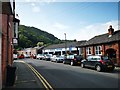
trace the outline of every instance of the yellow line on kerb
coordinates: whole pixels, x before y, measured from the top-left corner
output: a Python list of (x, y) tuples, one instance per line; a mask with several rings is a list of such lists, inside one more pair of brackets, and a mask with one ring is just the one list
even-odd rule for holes
[(54, 90), (52, 87), (47, 81), (35, 68), (29, 64), (24, 62), (21, 63), (26, 63), (24, 64), (28, 65), (28, 67), (32, 70), (42, 83), (47, 90)]

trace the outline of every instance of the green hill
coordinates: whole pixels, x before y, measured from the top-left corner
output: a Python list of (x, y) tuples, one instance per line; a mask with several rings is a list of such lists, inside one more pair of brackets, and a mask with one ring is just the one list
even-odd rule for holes
[(18, 31), (19, 37), (19, 42), (17, 48), (20, 48), (18, 49), (22, 48), (26, 48), (38, 46), (37, 45), (38, 42), (42, 42), (47, 45), (53, 44), (57, 44), (62, 42), (62, 41), (53, 35), (47, 32), (46, 32), (34, 27), (24, 26), (25, 25), (20, 25), (19, 28), (19, 33)]

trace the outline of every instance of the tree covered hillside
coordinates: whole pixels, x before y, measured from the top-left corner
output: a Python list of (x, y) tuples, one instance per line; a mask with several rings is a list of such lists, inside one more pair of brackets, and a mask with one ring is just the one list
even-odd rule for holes
[(37, 45), (38, 42), (42, 42), (47, 45), (53, 44), (57, 44), (62, 42), (62, 41), (53, 35), (47, 32), (46, 32), (34, 27), (24, 26), (25, 25), (20, 25), (19, 28), (19, 42), (17, 48), (20, 48), (18, 49), (22, 48), (26, 48), (38, 46)]

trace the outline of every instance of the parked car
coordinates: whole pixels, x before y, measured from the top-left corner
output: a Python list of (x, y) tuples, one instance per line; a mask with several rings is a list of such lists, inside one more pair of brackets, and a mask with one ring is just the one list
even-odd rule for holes
[(44, 59), (44, 55), (42, 54), (37, 54), (36, 58), (42, 60)]
[(81, 62), (81, 66), (82, 68), (87, 67), (93, 68), (97, 70), (98, 72), (103, 71), (110, 70), (108, 71), (113, 71), (115, 66), (111, 60), (106, 56), (102, 57), (102, 56), (91, 55), (93, 56), (88, 56), (87, 59), (82, 60)]
[(56, 63), (61, 62), (63, 62), (64, 58), (64, 56), (57, 56), (56, 59)]
[(58, 55), (54, 55), (51, 57), (51, 61), (53, 61), (57, 63), (59, 62), (63, 62), (64, 58), (64, 56)]
[(81, 64), (81, 60), (83, 60), (83, 59), (82, 55), (76, 55), (73, 54), (65, 56), (64, 60), (63, 61), (64, 64), (67, 64), (65, 63), (72, 65), (72, 66), (75, 65), (80, 65)]
[(52, 55), (51, 58), (51, 62), (56, 62), (56, 55)]
[(24, 59), (24, 55), (22, 54), (17, 57), (20, 59)]
[(17, 60), (18, 56), (17, 54), (13, 54), (13, 59), (16, 60)]
[(30, 58), (30, 55), (28, 54), (24, 54), (24, 58)]
[(34, 59), (36, 59), (36, 54), (33, 54), (32, 57)]
[(44, 60), (49, 61), (51, 60), (51, 55), (47, 54), (44, 55)]

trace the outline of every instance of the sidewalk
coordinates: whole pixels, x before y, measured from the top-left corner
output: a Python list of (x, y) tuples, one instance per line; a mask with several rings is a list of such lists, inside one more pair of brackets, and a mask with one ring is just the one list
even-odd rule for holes
[(9, 88), (15, 89), (18, 88), (22, 89), (25, 88), (23, 89), (28, 88), (33, 88), (34, 89), (39, 88), (43, 88), (42, 84), (41, 83), (37, 78), (32, 72), (29, 67), (25, 64), (21, 62), (16, 60), (14, 63), (14, 67), (15, 65), (17, 67), (16, 74), (16, 80), (14, 86), (6, 87), (5, 90)]

